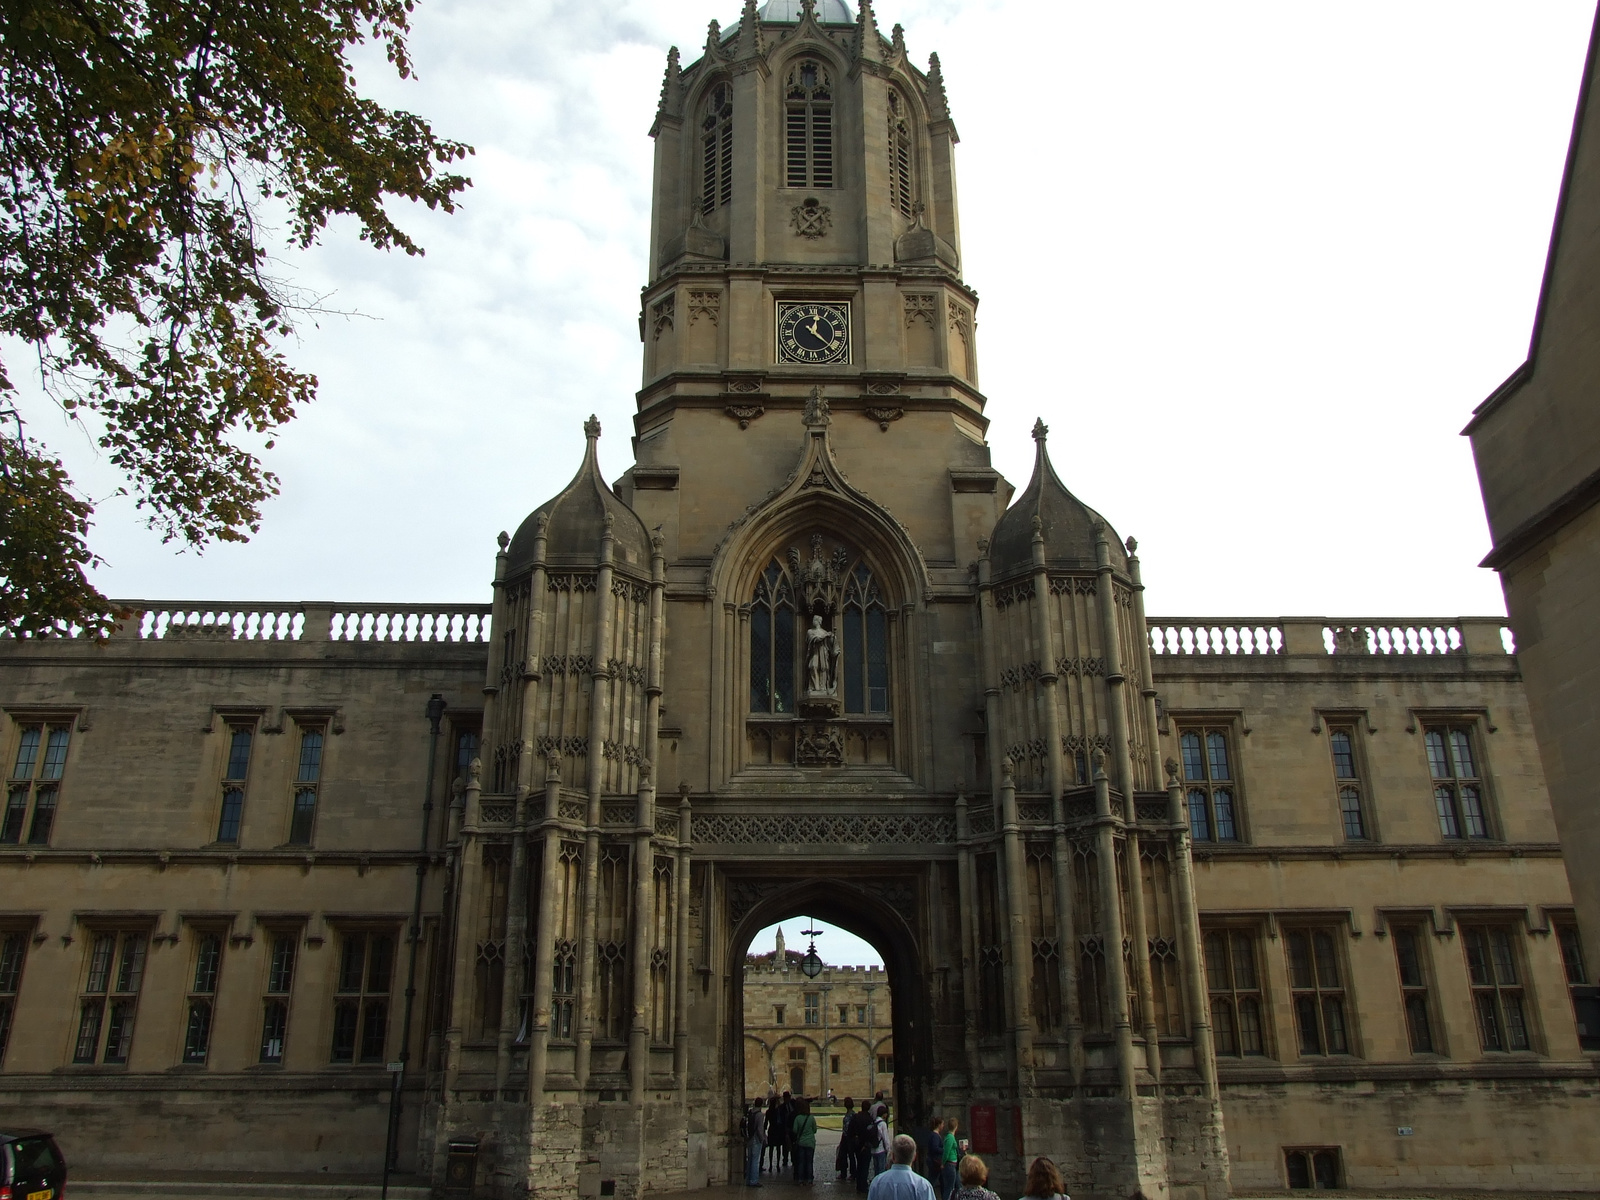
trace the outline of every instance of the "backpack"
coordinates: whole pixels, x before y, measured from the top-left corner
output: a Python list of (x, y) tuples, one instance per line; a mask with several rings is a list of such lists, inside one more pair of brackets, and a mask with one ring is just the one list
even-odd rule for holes
[(881, 1152), (880, 1138), (876, 1119), (869, 1116), (868, 1120), (861, 1129), (859, 1140), (860, 1150), (870, 1154), (875, 1154)]

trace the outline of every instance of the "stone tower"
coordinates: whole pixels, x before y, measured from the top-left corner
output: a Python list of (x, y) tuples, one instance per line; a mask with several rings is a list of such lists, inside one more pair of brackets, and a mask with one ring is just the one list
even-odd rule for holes
[(1029, 1155), (1058, 1157), (1078, 1193), (1219, 1196), (1228, 1190), (1180, 788), (1163, 780), (1137, 558), (1055, 475), (1038, 425), (1035, 474), (1019, 500), (990, 463), (974, 341), (977, 298), (961, 276), (951, 116), (937, 56), (916, 67), (898, 27), (884, 37), (868, 1), (853, 15), (841, 0), (748, 0), (734, 29), (712, 27), (696, 62), (670, 52), (658, 110), (651, 252), (640, 318), (644, 352), (631, 465), (611, 488), (599, 469), (597, 422), (574, 481), (525, 520), (498, 559), (480, 774), (462, 793), (452, 831), (461, 845), (444, 1078), (423, 1130), (437, 1155), (462, 1138), (482, 1148), (496, 1192), (633, 1196), (737, 1178), (743, 1053), (743, 961), (756, 930), (804, 914), (853, 930), (882, 951), (892, 992), (896, 1126), (911, 1129), (935, 1113), (965, 1114), (1000, 1187), (1018, 1187)]

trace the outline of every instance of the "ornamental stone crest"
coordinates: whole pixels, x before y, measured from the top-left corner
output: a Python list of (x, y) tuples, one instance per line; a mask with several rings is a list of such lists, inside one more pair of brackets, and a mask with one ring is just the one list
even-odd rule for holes
[(849, 560), (848, 552), (842, 547), (836, 547), (831, 556), (825, 556), (822, 534), (814, 533), (811, 538), (811, 559), (803, 562), (800, 551), (794, 547), (789, 548), (788, 555), (792, 573), (806, 613), (818, 615), (835, 613), (844, 570)]
[(831, 226), (831, 209), (813, 197), (808, 197), (792, 209), (791, 223), (797, 235), (810, 239), (823, 237)]

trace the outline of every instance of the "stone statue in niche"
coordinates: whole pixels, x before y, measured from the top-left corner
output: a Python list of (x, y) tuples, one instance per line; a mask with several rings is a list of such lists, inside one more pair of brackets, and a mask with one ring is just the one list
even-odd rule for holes
[(822, 615), (813, 615), (811, 626), (807, 632), (808, 693), (812, 696), (834, 696), (837, 691), (837, 661), (839, 653), (837, 638), (833, 631), (824, 628)]

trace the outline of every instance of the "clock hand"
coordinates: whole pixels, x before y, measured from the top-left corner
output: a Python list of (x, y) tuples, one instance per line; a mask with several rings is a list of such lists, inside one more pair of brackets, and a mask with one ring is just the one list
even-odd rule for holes
[(818, 318), (813, 317), (810, 322), (809, 327), (811, 334), (820, 341), (826, 340), (820, 333), (817, 327), (818, 322)]

